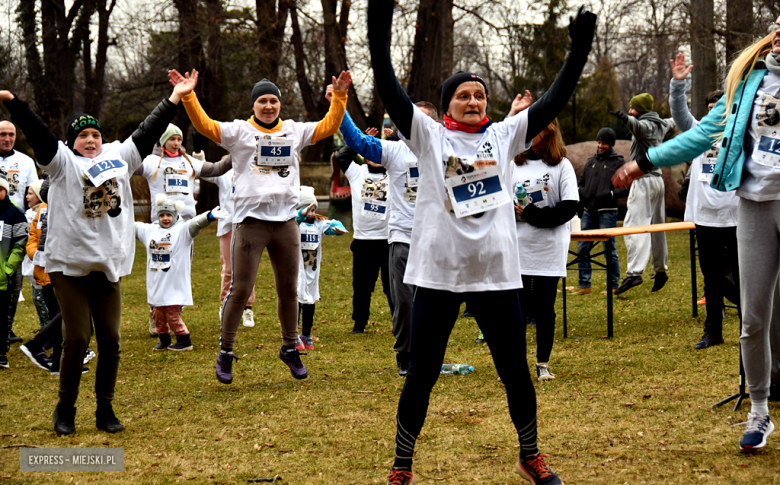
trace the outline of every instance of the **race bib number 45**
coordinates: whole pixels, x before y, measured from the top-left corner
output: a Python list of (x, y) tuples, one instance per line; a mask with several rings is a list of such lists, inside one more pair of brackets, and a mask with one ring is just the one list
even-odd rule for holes
[(460, 218), (494, 209), (510, 202), (510, 198), (503, 185), (500, 170), (497, 164), (489, 165), (483, 163), (488, 161), (481, 161), (481, 165), (476, 167), (472, 172), (447, 178), (445, 182), (452, 207), (456, 217)]
[(292, 159), (293, 139), (262, 139), (258, 141), (257, 152), (257, 165), (268, 166), (287, 166), (292, 165)]

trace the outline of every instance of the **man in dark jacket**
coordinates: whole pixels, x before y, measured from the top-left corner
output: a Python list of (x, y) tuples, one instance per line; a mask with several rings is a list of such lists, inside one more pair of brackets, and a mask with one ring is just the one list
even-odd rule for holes
[[(580, 201), (584, 210), (582, 214), (582, 230), (617, 227), (617, 200), (628, 196), (628, 188), (615, 189), (611, 182), (611, 178), (615, 171), (625, 163), (625, 159), (613, 149), (616, 138), (615, 132), (610, 128), (602, 128), (597, 135), (597, 153), (586, 162), (578, 183)], [(579, 262), (579, 289), (572, 295), (583, 295), (591, 293), (591, 264), (587, 259)], [(620, 267), (614, 238), (611, 238), (612, 248), (609, 258), (613, 291), (618, 287), (620, 276)], [(595, 243), (588, 241), (579, 241), (578, 246), (578, 253), (581, 258), (589, 258), (591, 249)]]

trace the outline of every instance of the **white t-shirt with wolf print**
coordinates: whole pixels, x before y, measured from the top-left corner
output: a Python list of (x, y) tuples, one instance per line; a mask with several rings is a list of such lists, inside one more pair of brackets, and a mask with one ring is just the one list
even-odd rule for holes
[(166, 306), (175, 305), (192, 306), (191, 273), (191, 255), (193, 239), (189, 231), (189, 223), (180, 218), (177, 223), (168, 228), (161, 227), (158, 222), (149, 224), (145, 223), (135, 223), (136, 236), (146, 249), (147, 259), (146, 279), (147, 293), (147, 303), (153, 306)]
[[(48, 273), (59, 272), (69, 276), (84, 276), (94, 271), (104, 272), (109, 282), (117, 282), (121, 277), (131, 273), (135, 247), (133, 202), (130, 180), (131, 175), (143, 162), (133, 140), (129, 138), (123, 142), (117, 141), (103, 144), (101, 154), (94, 159), (78, 156), (63, 143), (59, 141), (58, 150), (51, 162), (42, 168), (49, 173), (51, 181), (48, 197), (53, 203), (48, 208), (48, 232), (45, 255), (45, 268)], [(95, 186), (84, 173), (99, 165), (110, 166), (116, 175)]]
[[(388, 224), (390, 216), (389, 191), (389, 181), (387, 173), (371, 173), (367, 164), (362, 165), (352, 162), (345, 173), (350, 184), (351, 194), (354, 238), (365, 240), (380, 240), (388, 238)], [(368, 216), (364, 214), (364, 205), (373, 200), (383, 204), (384, 214), (383, 218), (378, 217), (373, 214)]]
[[(517, 245), (520, 258), (521, 275), (552, 276), (565, 277), (571, 231), (569, 223), (552, 228), (540, 228), (523, 221), (516, 223)], [(554, 207), (563, 200), (579, 200), (576, 174), (571, 163), (566, 157), (558, 165), (550, 166), (541, 160), (529, 160), (523, 165), (514, 165), (512, 187), (520, 183), (525, 187), (530, 199), (539, 208)]]
[(515, 155), (526, 150), (527, 110), (500, 122), (493, 123), (482, 133), (469, 133), (447, 129), (415, 107), (408, 145), (419, 161), (419, 183), (409, 257), (403, 283), (429, 288), (457, 292), (508, 290), (522, 287), (513, 205), (508, 203), (474, 216), (458, 218), (450, 211), (450, 203), (445, 182), (448, 161), (450, 156), (471, 161), (494, 161), (500, 172), (504, 188), (510, 197), (514, 199), (514, 191), (510, 187)]
[(325, 231), (329, 228), (331, 220), (316, 220), (302, 222), (299, 226), (299, 230), (301, 237), (301, 250), (302, 254), (300, 259), (298, 281), (298, 302), (304, 304), (313, 304), (320, 300), (319, 285), (319, 278), (321, 269), (322, 255), (322, 240), (325, 235)]

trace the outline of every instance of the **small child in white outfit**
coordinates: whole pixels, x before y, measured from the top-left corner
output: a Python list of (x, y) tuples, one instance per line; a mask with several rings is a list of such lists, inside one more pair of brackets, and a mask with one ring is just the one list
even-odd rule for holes
[(302, 256), (299, 267), (298, 285), (299, 319), (302, 318), (301, 329), (297, 346), (298, 350), (313, 349), (313, 340), (311, 334), (315, 307), (315, 303), (320, 300), (319, 283), (322, 255), (321, 241), (323, 236), (347, 234), (347, 232), (342, 223), (336, 220), (328, 220), (324, 217), (316, 213), (317, 203), (313, 187), (301, 186), (301, 192), (297, 220), (301, 237), (301, 246)]
[[(158, 221), (150, 224), (135, 222), (136, 237), (147, 249), (147, 301), (153, 308), (153, 317), (160, 340), (152, 350), (169, 350), (180, 351), (193, 349), (189, 330), (181, 318), (182, 306), (192, 306), (191, 273), (191, 254), (194, 237), (214, 220), (227, 218), (228, 212), (218, 207), (207, 213), (201, 214), (186, 222), (178, 215), (184, 208), (184, 202), (170, 200), (163, 194), (158, 194), (155, 202)], [(172, 345), (170, 330), (177, 335), (177, 343)]]

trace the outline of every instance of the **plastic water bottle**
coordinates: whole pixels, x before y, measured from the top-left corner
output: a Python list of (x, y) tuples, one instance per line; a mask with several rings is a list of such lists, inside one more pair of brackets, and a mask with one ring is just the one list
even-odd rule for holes
[(529, 201), (527, 192), (524, 186), (520, 182), (516, 186), (516, 192), (515, 192), (517, 200), (520, 205), (524, 207), (528, 205)]
[(466, 374), (474, 372), (474, 367), (467, 364), (443, 364), (441, 370), (441, 374)]
[(581, 219), (575, 214), (573, 218), (571, 220), (571, 231), (572, 233), (581, 231)]

